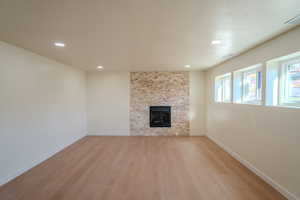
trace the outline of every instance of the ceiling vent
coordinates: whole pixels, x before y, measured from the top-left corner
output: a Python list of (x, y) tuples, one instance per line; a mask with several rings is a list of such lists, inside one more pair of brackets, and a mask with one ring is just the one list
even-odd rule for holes
[(300, 24), (300, 14), (292, 18), (285, 22), (285, 24), (296, 25)]

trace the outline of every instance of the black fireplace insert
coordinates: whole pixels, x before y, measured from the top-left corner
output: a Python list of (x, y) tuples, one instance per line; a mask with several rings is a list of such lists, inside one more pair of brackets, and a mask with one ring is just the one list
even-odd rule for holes
[(171, 107), (169, 106), (150, 106), (150, 127), (171, 127)]

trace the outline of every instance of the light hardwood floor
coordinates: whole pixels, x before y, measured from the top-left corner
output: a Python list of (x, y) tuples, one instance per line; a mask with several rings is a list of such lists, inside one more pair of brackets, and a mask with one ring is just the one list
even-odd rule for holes
[(285, 198), (222, 150), (206, 137), (86, 137), (19, 177), (0, 188), (0, 200), (6, 200), (268, 200), (277, 200)]

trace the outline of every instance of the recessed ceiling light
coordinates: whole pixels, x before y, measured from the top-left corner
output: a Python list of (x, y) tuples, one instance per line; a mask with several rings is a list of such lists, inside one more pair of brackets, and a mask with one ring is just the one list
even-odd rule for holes
[(104, 67), (102, 66), (97, 66), (98, 69), (102, 69)]
[(190, 68), (192, 66), (188, 65), (185, 65), (186, 68)]
[(213, 45), (221, 44), (221, 40), (214, 40), (210, 43)]
[(65, 44), (61, 42), (55, 42), (54, 45), (58, 47), (65, 47)]

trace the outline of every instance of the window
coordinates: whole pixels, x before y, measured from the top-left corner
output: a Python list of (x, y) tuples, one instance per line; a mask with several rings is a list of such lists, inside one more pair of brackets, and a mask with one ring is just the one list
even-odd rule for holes
[(222, 75), (215, 78), (215, 101), (218, 102), (231, 102), (231, 73), (227, 73), (227, 74)]
[(260, 64), (258, 65), (253, 66), (234, 72), (234, 101), (235, 103), (256, 104), (261, 104), (262, 102), (262, 68)]
[(300, 103), (300, 59), (296, 59), (288, 62), (283, 62), (281, 68), (281, 82), (280, 87), (281, 85), (280, 92), (280, 96), (281, 96), (280, 100), (280, 104), (283, 105), (290, 105), (292, 106)]
[(243, 76), (243, 102), (246, 103), (253, 103), (261, 101), (261, 71), (254, 70), (254, 71), (245, 72)]
[(292, 54), (278, 58), (272, 60), (267, 62), (267, 78), (266, 101), (266, 105), (279, 106), (300, 107), (300, 52)]

